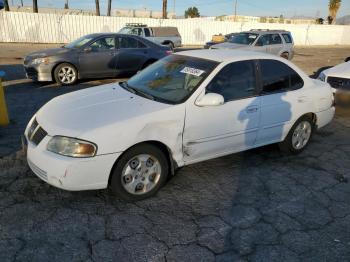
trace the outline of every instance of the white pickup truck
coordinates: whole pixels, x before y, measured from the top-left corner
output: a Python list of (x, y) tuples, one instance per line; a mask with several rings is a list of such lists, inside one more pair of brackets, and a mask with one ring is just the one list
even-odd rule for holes
[(182, 43), (181, 35), (179, 33), (177, 27), (148, 27), (146, 24), (129, 23), (118, 32), (124, 34), (132, 34), (140, 36), (146, 38), (151, 41), (155, 42), (162, 45), (167, 45), (172, 49), (175, 47), (180, 47)]

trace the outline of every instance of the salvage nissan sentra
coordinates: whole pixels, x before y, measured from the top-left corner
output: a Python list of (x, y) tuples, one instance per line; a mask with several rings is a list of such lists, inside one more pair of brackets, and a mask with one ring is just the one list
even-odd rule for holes
[(154, 195), (167, 180), (168, 175), (172, 175), (178, 167), (273, 143), (279, 143), (281, 149), (288, 153), (299, 153), (307, 146), (314, 131), (328, 124), (334, 117), (333, 95), (330, 86), (326, 83), (309, 78), (298, 68), (287, 60), (264, 53), (226, 50), (197, 50), (182, 52), (166, 57), (145, 69), (125, 82), (105, 85), (74, 92), (54, 98), (39, 110), (30, 121), (25, 132), (28, 143), (28, 163), (33, 172), (43, 180), (56, 187), (68, 190), (82, 190), (110, 188), (121, 197), (128, 200), (140, 200)]

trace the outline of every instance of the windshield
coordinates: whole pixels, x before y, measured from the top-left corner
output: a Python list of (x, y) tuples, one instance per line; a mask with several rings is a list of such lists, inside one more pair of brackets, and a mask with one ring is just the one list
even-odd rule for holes
[(128, 27), (124, 27), (117, 33), (125, 34), (129, 34), (131, 30), (132, 29)]
[(252, 45), (256, 39), (258, 35), (257, 34), (249, 33), (239, 33), (239, 34), (232, 36), (229, 40), (230, 43), (240, 44), (247, 45)]
[(68, 44), (64, 45), (65, 48), (78, 48), (82, 46), (87, 43), (93, 39), (95, 38), (91, 36), (84, 36)]
[(126, 89), (132, 89), (135, 93), (154, 100), (166, 103), (177, 104), (185, 101), (196, 89), (213, 70), (219, 63), (213, 61), (180, 55), (171, 55), (162, 59), (143, 70), (139, 73), (128, 80), (125, 85), (121, 85)]

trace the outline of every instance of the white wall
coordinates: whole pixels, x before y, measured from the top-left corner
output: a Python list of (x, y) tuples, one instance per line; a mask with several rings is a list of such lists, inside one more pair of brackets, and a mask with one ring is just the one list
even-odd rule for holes
[(140, 18), (83, 16), (71, 15), (47, 14), (40, 14), (0, 11), (0, 42), (21, 42), (44, 43), (66, 43), (86, 34), (100, 32), (116, 32), (128, 22), (148, 24), (150, 26), (177, 26), (182, 37), (184, 45), (202, 45), (207, 41), (211, 40), (212, 35), (220, 33), (224, 34), (234, 32), (256, 28), (283, 29), (291, 31), (297, 45), (350, 45), (350, 26), (330, 25), (304, 25), (282, 24), (256, 23), (241, 23), (214, 21), (199, 18), (189, 19), (162, 19)]

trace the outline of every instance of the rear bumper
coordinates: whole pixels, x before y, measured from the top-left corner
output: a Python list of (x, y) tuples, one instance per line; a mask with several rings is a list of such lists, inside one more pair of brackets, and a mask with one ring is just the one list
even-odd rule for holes
[(335, 114), (335, 107), (332, 107), (328, 109), (320, 112), (316, 113), (317, 119), (317, 127), (320, 128), (324, 127), (325, 126), (330, 123), (333, 119)]

